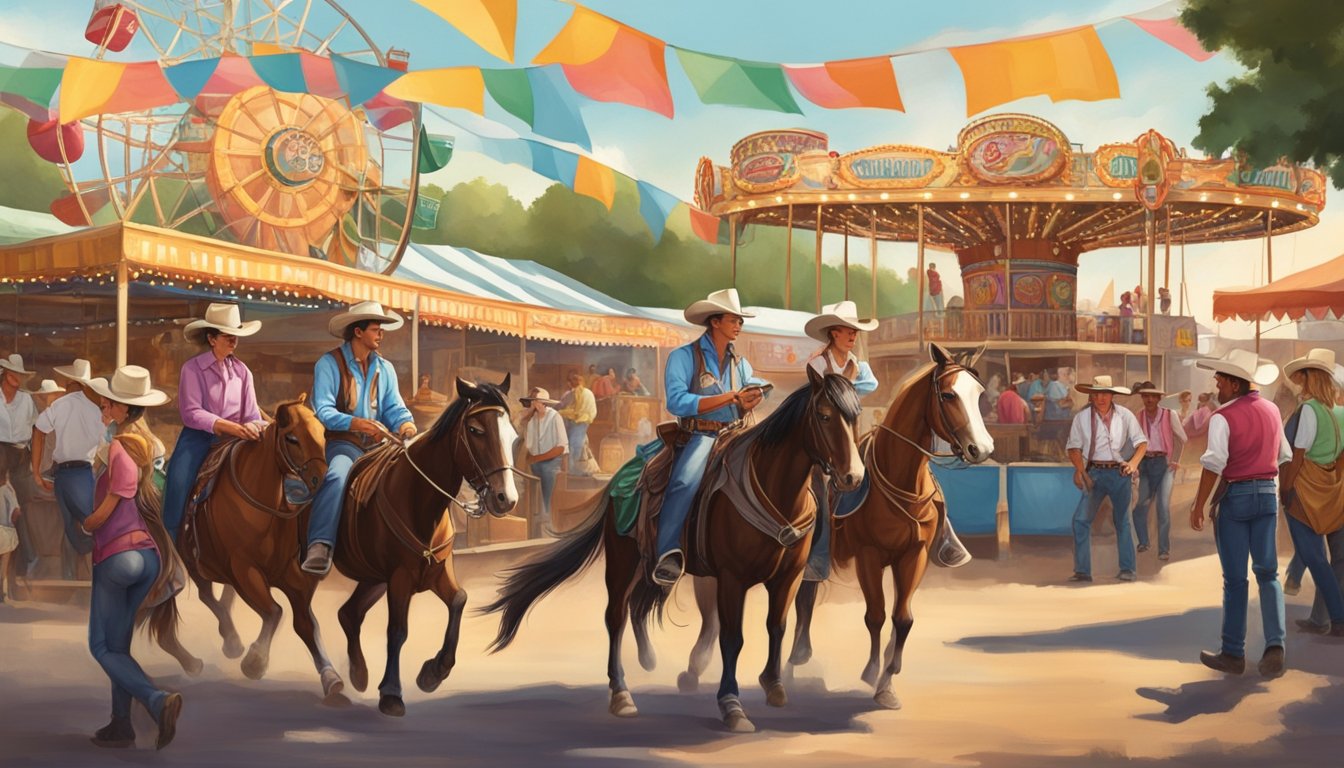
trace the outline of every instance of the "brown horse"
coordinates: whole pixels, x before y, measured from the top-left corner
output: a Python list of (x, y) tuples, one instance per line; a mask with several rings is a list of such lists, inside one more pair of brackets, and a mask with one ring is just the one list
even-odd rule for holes
[[(769, 658), (759, 679), (773, 707), (788, 703), (780, 672), (785, 620), (808, 555), (816, 506), (807, 490), (812, 466), (823, 465), (843, 488), (852, 489), (862, 481), (863, 469), (856, 447), (854, 425), (860, 409), (857, 395), (848, 379), (830, 374), (824, 378), (809, 368), (809, 384), (796, 391), (768, 418), (737, 436), (723, 449), (726, 466), (736, 466), (735, 458), (745, 456), (741, 472), (732, 472), (727, 485), (711, 483), (708, 499), (699, 499), (688, 528), (696, 532), (699, 515), (704, 514), (703, 537), (692, 532), (687, 550), (688, 572), (716, 579), (723, 674), (718, 696), (721, 717), (730, 730), (741, 732), (754, 730), (740, 703), (735, 669), (743, 641), (742, 618), (745, 595), (752, 586), (764, 583), (769, 593)], [(625, 682), (621, 657), (622, 636), (632, 602), (636, 624), (646, 621), (664, 603), (667, 593), (652, 583), (635, 539), (618, 534), (608, 490), (597, 496), (594, 512), (582, 525), (536, 559), (510, 570), (498, 599), (483, 611), (502, 612), (500, 628), (491, 649), (498, 651), (510, 644), (531, 604), (588, 566), (602, 549), (606, 551), (609, 711), (615, 716), (633, 716), (638, 713)], [(737, 509), (733, 500), (745, 487), (756, 501), (749, 509)], [(747, 478), (734, 488), (734, 478)]]
[[(323, 649), (311, 602), (318, 580), (298, 568), (307, 515), (290, 509), (284, 500), (284, 478), (297, 477), (311, 494), (316, 492), (326, 472), (324, 429), (303, 396), (280, 405), (258, 441), (225, 441), (214, 447), (205, 465), (221, 461), (213, 490), (184, 521), (178, 549), (204, 604), (217, 616), (226, 656), (236, 657), (242, 649), (229, 612), (229, 600), (215, 600), (211, 583), (218, 582), (234, 588), (247, 604), (262, 617), (262, 629), (240, 666), (250, 679), (260, 679), (268, 668), (271, 642), (283, 617), (283, 609), (271, 596), (271, 587), (279, 588), (291, 603), (294, 629), (310, 651), (329, 702), (338, 702), (343, 683)], [(176, 634), (176, 598), (156, 607), (150, 619), (151, 634), (191, 673), (199, 672), (202, 662), (183, 647)]]
[[(507, 399), (511, 379), (508, 375), (499, 386), (456, 381), (457, 399), (447, 407), (430, 430), (403, 444), (395, 439), (359, 459), (351, 470), (334, 563), (343, 574), (359, 583), (337, 615), (346, 635), (352, 686), (363, 692), (369, 674), (360, 642), (360, 629), (367, 612), (385, 593), (388, 598), (388, 648), (385, 674), (379, 685), (379, 711), (398, 717), (405, 713), (400, 676), (400, 651), (408, 635), (408, 615), (411, 598), (418, 592), (432, 590), (449, 608), (449, 619), (442, 649), (423, 664), (416, 683), (425, 693), (435, 691), (455, 665), (460, 626), (468, 595), (455, 578), (452, 557), (453, 532), (449, 509), (455, 503), (474, 516), (485, 510), (502, 517), (515, 507), (518, 499), (512, 456), (517, 434), (510, 420)], [(454, 496), (465, 480), (474, 489), (478, 502), (468, 506)]]
[[(903, 649), (913, 625), (912, 599), (929, 563), (929, 547), (946, 512), (942, 494), (928, 466), (934, 435), (950, 445), (953, 456), (974, 464), (986, 460), (994, 450), (993, 441), (986, 430), (977, 403), (984, 389), (968, 361), (959, 364), (937, 344), (931, 346), (931, 362), (913, 372), (899, 389), (887, 411), (886, 420), (861, 445), (871, 488), (861, 507), (835, 524), (832, 557), (838, 567), (855, 560), (857, 576), (866, 604), (865, 622), (870, 636), (870, 655), (861, 679), (875, 687), (874, 699), (882, 708), (899, 709), (900, 701), (892, 690), (892, 677), (901, 671)], [(895, 592), (892, 610), (893, 632), (886, 650), (885, 664), (880, 667), (879, 652), (885, 612), (882, 576), (886, 568), (891, 568)], [(794, 657), (810, 657), (809, 628), (813, 604), (800, 605)]]

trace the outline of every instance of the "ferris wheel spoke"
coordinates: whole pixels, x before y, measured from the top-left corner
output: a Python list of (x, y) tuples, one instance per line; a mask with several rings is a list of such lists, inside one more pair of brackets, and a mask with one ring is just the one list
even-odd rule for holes
[(339, 34), (349, 23), (349, 18), (343, 16), (340, 22), (336, 26), (322, 41), (313, 52), (319, 55), (326, 54), (331, 44)]
[(312, 7), (312, 0), (306, 0), (302, 14), (301, 14), (295, 27), (294, 37), (292, 42), (297, 48), (301, 43)]

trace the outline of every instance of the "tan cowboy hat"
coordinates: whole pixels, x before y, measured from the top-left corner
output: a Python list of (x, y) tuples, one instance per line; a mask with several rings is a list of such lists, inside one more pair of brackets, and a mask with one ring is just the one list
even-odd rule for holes
[(64, 394), (65, 390), (57, 385), (53, 379), (43, 379), (38, 389), (32, 390), (30, 394), (36, 395), (55, 394)]
[(87, 385), (91, 378), (91, 367), (89, 361), (85, 359), (75, 359), (69, 366), (55, 366), (53, 369), (56, 374), (73, 380)]
[(1193, 394), (1191, 390), (1186, 389), (1168, 395), (1159, 401), (1159, 407), (1166, 408), (1169, 410), (1179, 410), (1180, 406), (1180, 399), (1183, 395), (1190, 394), (1193, 399)]
[(866, 332), (875, 330), (879, 324), (877, 320), (859, 320), (855, 302), (846, 300), (835, 304), (823, 306), (822, 313), (809, 320), (804, 327), (805, 335), (824, 343), (830, 343), (828, 331), (831, 327), (840, 326)]
[(350, 324), (367, 320), (379, 322), (383, 330), (392, 331), (401, 327), (404, 321), (400, 314), (384, 309), (380, 302), (372, 301), (364, 301), (351, 306), (345, 311), (334, 316), (329, 322), (328, 329), (332, 336), (343, 337), (345, 330)]
[(34, 372), (25, 370), (23, 360), (21, 355), (17, 353), (12, 353), (7, 358), (0, 358), (0, 368), (14, 373), (22, 377), (27, 377), (32, 376)]
[(1312, 368), (1322, 370), (1333, 376), (1335, 372), (1336, 362), (1336, 354), (1333, 350), (1322, 348), (1311, 348), (1305, 356), (1294, 360), (1286, 364), (1283, 368), (1285, 379), (1298, 371)]
[(1156, 394), (1162, 396), (1167, 395), (1166, 391), (1159, 388), (1150, 381), (1142, 381), (1135, 384), (1132, 388), (1132, 394), (1138, 395), (1147, 394)]
[(1131, 394), (1131, 390), (1123, 386), (1114, 385), (1111, 375), (1099, 375), (1094, 377), (1091, 384), (1077, 384), (1074, 389), (1083, 393), (1092, 393), (1109, 392), (1123, 395), (1127, 395)]
[(260, 330), (262, 323), (257, 320), (242, 322), (238, 305), (230, 303), (211, 303), (207, 308), (203, 319), (192, 321), (183, 330), (184, 336), (193, 343), (201, 343), (204, 339), (205, 330), (214, 329), (226, 334), (242, 337), (251, 335)]
[(1271, 361), (1259, 357), (1255, 352), (1241, 349), (1231, 349), (1224, 358), (1200, 360), (1196, 362), (1197, 367), (1206, 369), (1243, 379), (1265, 387), (1278, 379), (1279, 372), (1277, 366)]
[(708, 317), (718, 314), (730, 314), (745, 318), (755, 317), (755, 314), (744, 311), (741, 305), (737, 290), (733, 288), (712, 292), (706, 299), (697, 301), (685, 309), (684, 316), (687, 322), (701, 326)]
[(101, 377), (95, 378), (87, 382), (90, 389), (96, 393), (113, 401), (133, 406), (157, 406), (168, 402), (169, 398), (166, 393), (152, 388), (150, 372), (141, 366), (129, 365), (117, 368), (110, 381)]
[(532, 389), (528, 397), (519, 398), (521, 403), (524, 407), (529, 407), (534, 401), (540, 401), (547, 405), (552, 406), (559, 405), (559, 401), (550, 398), (548, 390), (538, 387)]

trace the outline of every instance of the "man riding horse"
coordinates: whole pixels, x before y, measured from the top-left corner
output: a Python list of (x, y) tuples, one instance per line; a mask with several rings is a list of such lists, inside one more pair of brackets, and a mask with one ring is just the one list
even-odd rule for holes
[(312, 407), (326, 430), (328, 470), (314, 500), (308, 531), (306, 557), (301, 567), (305, 571), (324, 576), (330, 569), (347, 480), (353, 463), (368, 450), (383, 442), (388, 431), (395, 431), (403, 440), (414, 436), (417, 430), (411, 415), (400, 394), (394, 366), (377, 353), (384, 333), (401, 327), (404, 321), (397, 313), (385, 310), (379, 302), (367, 301), (356, 304), (331, 319), (328, 331), (345, 342), (316, 361)]
[(751, 364), (736, 354), (733, 343), (741, 332), (745, 318), (755, 316), (742, 309), (736, 288), (716, 291), (689, 306), (683, 314), (688, 322), (706, 327), (705, 333), (693, 342), (673, 350), (668, 357), (664, 376), (666, 409), (680, 421), (677, 454), (658, 521), (657, 552), (659, 558), (653, 572), (654, 581), (664, 586), (674, 585), (684, 570), (685, 560), (680, 543), (682, 531), (717, 437), (740, 426), (743, 418), (763, 400), (762, 380), (753, 376)]

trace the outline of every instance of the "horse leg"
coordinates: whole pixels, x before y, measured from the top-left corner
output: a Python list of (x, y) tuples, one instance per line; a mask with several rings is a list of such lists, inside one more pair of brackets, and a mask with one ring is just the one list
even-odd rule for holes
[(695, 576), (693, 580), (695, 600), (701, 616), (701, 629), (690, 655), (687, 670), (678, 675), (678, 689), (684, 693), (693, 692), (697, 689), (700, 675), (705, 671), (711, 658), (714, 641), (719, 636), (718, 583), (716, 578)]
[(634, 621), (632, 626), (637, 648), (639, 662), (642, 668), (647, 671), (652, 671), (656, 668), (657, 660), (656, 651), (652, 645), (648, 632), (648, 625), (646, 621)]
[(379, 685), (379, 711), (386, 715), (399, 717), (405, 714), (400, 677), (400, 652), (408, 636), (408, 621), (409, 605), (414, 591), (401, 572), (389, 583), (388, 599), (387, 656), (385, 674)]
[(201, 601), (217, 619), (220, 635), (223, 641), (222, 652), (226, 657), (231, 659), (240, 657), (244, 653), (244, 648), (232, 618), (231, 612), (237, 593), (231, 586), (223, 585), (220, 598), (216, 599), (213, 590), (213, 583), (203, 578), (193, 575), (193, 580), (197, 587)]
[[(173, 620), (165, 623), (155, 634), (156, 640), (160, 647), (175, 658), (186, 673), (192, 677), (198, 676), (203, 668), (203, 661), (189, 652), (181, 643), (177, 631), (177, 621)], [(147, 617), (152, 609), (142, 607), (138, 612), (136, 626), (140, 625), (143, 617)]]
[(249, 564), (241, 573), (234, 571), (235, 582), (238, 593), (249, 606), (262, 617), (262, 626), (257, 639), (249, 648), (241, 664), (242, 671), (248, 678), (256, 680), (264, 676), (269, 664), (269, 653), (272, 640), (283, 617), (283, 609), (272, 597), (269, 584), (260, 570)]
[(640, 577), (638, 551), (631, 540), (613, 541), (614, 536), (608, 535), (606, 543), (606, 558), (605, 581), (608, 598), (604, 619), (609, 637), (608, 672), (610, 695), (609, 712), (616, 717), (635, 717), (639, 712), (626, 685), (621, 655), (623, 638), (628, 617), (630, 597), (636, 582)]
[(870, 653), (868, 661), (860, 678), (867, 684), (874, 685), (878, 678), (881, 641), (881, 633), (885, 620), (884, 593), (882, 583), (882, 574), (883, 566), (876, 549), (864, 546), (856, 555), (856, 572), (866, 606), (865, 621), (870, 637)]
[(312, 598), (318, 582), (309, 577), (298, 568), (297, 561), (291, 560), (284, 582), (279, 586), (291, 605), (293, 627), (296, 633), (308, 648), (320, 677), (323, 689), (324, 703), (331, 705), (344, 705), (350, 703), (342, 694), (344, 684), (324, 649), (321, 639), (320, 630), (312, 610)]
[(730, 731), (740, 733), (755, 732), (755, 726), (747, 717), (740, 701), (736, 672), (737, 662), (743, 643), (743, 633), (742, 622), (746, 588), (732, 574), (721, 574), (718, 579), (717, 594), (720, 631), (719, 642), (723, 667), (720, 687), (718, 691), (718, 702), (722, 720)]
[(366, 689), (368, 680), (368, 671), (360, 640), (362, 623), (367, 613), (388, 590), (385, 583), (359, 582), (355, 590), (338, 611), (338, 620), (346, 636), (351, 683), (356, 690), (362, 692)]
[(815, 581), (803, 581), (798, 589), (794, 607), (797, 615), (797, 623), (792, 651), (789, 660), (790, 665), (799, 666), (806, 664), (810, 659), (813, 652), (810, 634), (810, 628), (820, 583)]
[(438, 653), (424, 663), (417, 678), (417, 686), (426, 693), (435, 691), (448, 676), (455, 665), (462, 619), (468, 595), (456, 579), (452, 557), (448, 556), (445, 560), (434, 581), (432, 588), (434, 592), (448, 607), (449, 617), (443, 645)]
[(760, 683), (767, 695), (767, 702), (770, 706), (781, 707), (786, 706), (788, 701), (786, 690), (781, 678), (782, 643), (786, 631), (787, 615), (802, 576), (800, 572), (787, 579), (777, 574), (766, 583), (769, 599), (766, 625), (769, 645), (767, 662), (759, 678)]
[(913, 596), (928, 565), (928, 553), (924, 546), (920, 546), (907, 553), (893, 566), (892, 573), (895, 592), (892, 615), (893, 632), (888, 648), (885, 668), (877, 684), (874, 699), (882, 708), (899, 709), (902, 704), (892, 690), (892, 677), (901, 671), (903, 650), (914, 621), (911, 605)]

